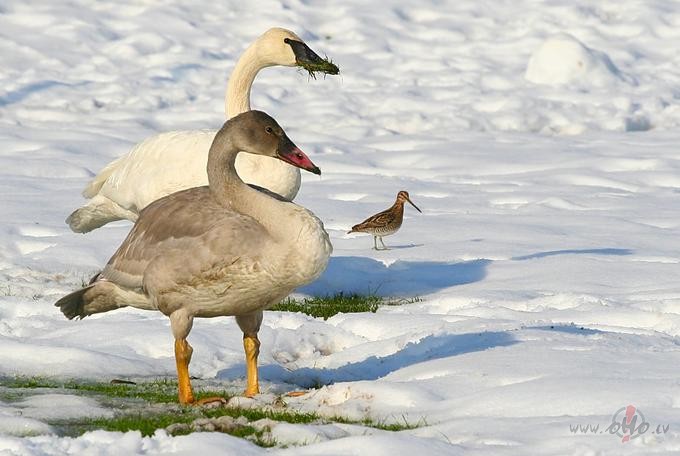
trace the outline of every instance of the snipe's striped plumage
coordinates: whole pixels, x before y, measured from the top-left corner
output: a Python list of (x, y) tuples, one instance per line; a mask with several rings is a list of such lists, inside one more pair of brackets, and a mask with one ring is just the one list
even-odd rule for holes
[[(387, 249), (381, 237), (396, 233), (402, 225), (404, 209), (404, 203), (408, 202), (421, 213), (422, 211), (410, 200), (408, 192), (404, 191), (400, 191), (397, 195), (395, 203), (389, 208), (368, 218), (364, 221), (354, 226), (348, 233), (361, 232), (372, 234), (374, 238), (374, 250), (383, 250)], [(383, 249), (378, 249), (377, 240), (379, 239)]]

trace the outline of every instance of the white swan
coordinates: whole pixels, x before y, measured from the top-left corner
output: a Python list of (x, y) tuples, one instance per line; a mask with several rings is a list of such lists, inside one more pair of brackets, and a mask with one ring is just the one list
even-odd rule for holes
[[(179, 190), (208, 184), (205, 170), (209, 148), (216, 132), (212, 130), (199, 131), (174, 131), (153, 136), (136, 145), (130, 152), (107, 165), (88, 185), (83, 192), (84, 197), (91, 198), (87, 204), (71, 213), (65, 221), (74, 232), (85, 233), (116, 220), (126, 219), (135, 221), (140, 210), (156, 199)], [(300, 66), (310, 72), (319, 71), (336, 75), (339, 70), (334, 64), (319, 57), (293, 32), (280, 28), (272, 28), (259, 37), (244, 53), (237, 63), (229, 80), (225, 102), (227, 119), (250, 109), (250, 90), (255, 77), (261, 69), (275, 65)], [(270, 190), (289, 200), (294, 199), (300, 187), (300, 173), (298, 169), (268, 157), (244, 155), (238, 157), (236, 165), (237, 171), (244, 181)]]
[(143, 210), (128, 236), (100, 274), (94, 277), (90, 285), (64, 297), (55, 304), (70, 319), (108, 311), (126, 306), (159, 311), (169, 317), (174, 338), (179, 387), (179, 402), (186, 404), (194, 402), (188, 369), (192, 349), (186, 340), (195, 318), (234, 315), (244, 335), (243, 343), (246, 354), (247, 381), (246, 396), (258, 394), (257, 359), (260, 343), (257, 336), (265, 309), (277, 303), (296, 288), (317, 278), (327, 266), (332, 247), (322, 222), (308, 210), (291, 202), (282, 201), (243, 183), (234, 170), (236, 156), (240, 150), (272, 157), (318, 174), (320, 170), (296, 147), (272, 118), (260, 111), (249, 111), (229, 120), (213, 139), (207, 166), (209, 186), (184, 190), (157, 200)]

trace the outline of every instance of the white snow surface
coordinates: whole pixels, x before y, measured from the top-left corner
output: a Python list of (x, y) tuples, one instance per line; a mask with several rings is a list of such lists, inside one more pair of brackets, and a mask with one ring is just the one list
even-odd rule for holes
[[(79, 194), (93, 174), (149, 135), (168, 130), (218, 128), (224, 120), (223, 99), (228, 76), (241, 51), (267, 28), (279, 25), (296, 31), (314, 50), (340, 64), (341, 76), (314, 79), (288, 68), (266, 68), (254, 82), (251, 105), (271, 113), (323, 171), (321, 178), (306, 174), (297, 201), (323, 219), (336, 250), (321, 279), (297, 292), (302, 296), (354, 291), (420, 300), (366, 314), (340, 314), (327, 320), (267, 311), (260, 335), (263, 396), (321, 384), (322, 388), (288, 402), (292, 409), (384, 422), (420, 424), (418, 428), (395, 433), (346, 425), (275, 425), (272, 433), (289, 448), (262, 449), (230, 435), (203, 432), (175, 438), (160, 430), (150, 438), (136, 433), (89, 432), (78, 438), (62, 437), (44, 421), (54, 417), (107, 415), (100, 405), (64, 393), (0, 403), (0, 455), (122, 454), (447, 455), (680, 454), (680, 1), (495, 1), (458, 0), (310, 2), (299, 0), (157, 2), (80, 0), (57, 2), (7, 0), (0, 5), (0, 374), (86, 379), (174, 377), (173, 340), (165, 316), (127, 309), (70, 322), (52, 304), (102, 267), (131, 227), (123, 221), (85, 235), (71, 234), (63, 219), (84, 201)], [(197, 320), (189, 338), (195, 350), (190, 373), (239, 390), (244, 386), (244, 359), (239, 329), (230, 318)], [(370, 237), (345, 234), (349, 227), (391, 204), (398, 190), (407, 190), (423, 214), (407, 207), (403, 229), (384, 240), (392, 250), (373, 252)], [(570, 426), (609, 425), (617, 411), (631, 404), (644, 415), (650, 430), (626, 443), (617, 435), (571, 432)]]

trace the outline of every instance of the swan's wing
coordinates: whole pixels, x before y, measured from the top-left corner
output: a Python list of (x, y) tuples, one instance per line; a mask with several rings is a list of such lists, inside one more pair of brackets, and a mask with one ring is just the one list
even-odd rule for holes
[(126, 209), (138, 212), (153, 201), (177, 191), (207, 184), (206, 166), (208, 153), (216, 132), (212, 130), (197, 130), (195, 131), (175, 131), (155, 135), (138, 144), (129, 152), (108, 165), (94, 178), (87, 188), (87, 197), (101, 194)]
[(252, 218), (234, 212), (219, 205), (210, 195), (210, 191), (206, 186), (178, 192), (156, 201), (143, 210), (137, 222), (123, 243), (109, 261), (101, 275), (102, 279), (112, 281), (127, 288), (138, 288), (144, 286), (149, 266), (154, 262), (154, 274), (163, 276), (163, 282), (174, 283), (191, 281), (191, 277), (216, 264), (227, 264), (246, 257), (258, 262), (268, 236), (266, 230)]

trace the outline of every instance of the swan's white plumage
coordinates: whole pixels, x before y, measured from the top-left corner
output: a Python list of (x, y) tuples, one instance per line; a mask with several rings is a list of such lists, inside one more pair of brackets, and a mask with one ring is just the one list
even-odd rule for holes
[[(92, 198), (87, 204), (73, 212), (66, 221), (74, 232), (88, 232), (114, 220), (126, 219), (135, 221), (140, 210), (159, 198), (179, 190), (206, 185), (208, 181), (205, 171), (209, 148), (217, 130), (175, 131), (153, 136), (136, 145), (130, 152), (107, 165), (88, 185), (83, 193), (86, 198)], [(295, 33), (281, 28), (272, 28), (257, 39), (241, 56), (229, 80), (225, 102), (228, 119), (250, 109), (250, 90), (255, 77), (261, 69), (274, 65), (296, 66), (296, 57), (290, 46), (283, 41), (287, 38), (302, 41)], [(301, 177), (298, 169), (273, 158), (240, 153), (236, 162), (236, 170), (244, 182), (265, 188), (292, 201), (300, 188)]]

